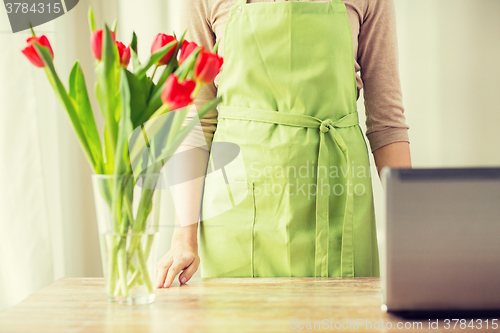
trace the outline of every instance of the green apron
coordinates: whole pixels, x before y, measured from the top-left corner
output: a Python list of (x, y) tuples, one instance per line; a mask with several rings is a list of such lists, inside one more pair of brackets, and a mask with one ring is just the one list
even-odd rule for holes
[[(229, 142), (238, 146), (240, 155), (232, 162), (206, 175), (199, 236), (202, 277), (210, 277), (379, 276), (379, 267), (373, 201), (367, 146), (358, 123), (356, 82), (351, 29), (344, 3), (339, 0), (328, 2), (287, 2), (246, 4), (246, 0), (238, 0), (231, 9), (225, 32), (224, 67), (218, 92), (224, 99), (219, 109), (217, 130), (214, 135), (213, 143)], [(213, 166), (213, 147), (210, 162)]]

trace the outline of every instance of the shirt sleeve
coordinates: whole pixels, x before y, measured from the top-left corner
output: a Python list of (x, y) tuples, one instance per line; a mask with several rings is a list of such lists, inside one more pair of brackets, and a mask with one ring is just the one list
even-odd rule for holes
[(409, 127), (406, 122), (402, 100), (401, 86), (399, 76), (398, 51), (396, 27), (395, 6), (393, 0), (367, 0), (363, 21), (361, 25), (358, 40), (358, 61), (361, 68), (361, 76), (363, 83), (366, 115), (367, 135), (372, 151), (389, 144), (404, 141), (409, 142), (408, 133)]
[[(216, 42), (215, 37), (208, 20), (208, 0), (183, 0), (179, 2), (179, 14), (182, 18), (180, 26), (182, 32), (186, 31), (185, 39), (190, 42), (194, 42), (208, 50), (212, 50)], [(216, 127), (217, 121), (217, 111), (214, 109), (207, 113), (193, 129), (183, 142), (183, 145), (188, 145), (209, 150)], [(214, 84), (203, 85), (187, 115), (185, 123), (186, 124), (197, 116), (197, 112), (208, 102), (215, 98), (218, 90)]]

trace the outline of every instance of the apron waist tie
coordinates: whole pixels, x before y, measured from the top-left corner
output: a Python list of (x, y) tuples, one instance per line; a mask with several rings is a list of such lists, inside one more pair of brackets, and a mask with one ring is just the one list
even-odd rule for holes
[[(284, 113), (273, 111), (247, 108), (220, 106), (218, 115), (219, 119), (245, 120), (268, 123), (290, 126), (319, 129), (320, 137), (316, 191), (316, 231), (315, 254), (315, 277), (328, 277), (329, 213), (329, 193), (324, 194), (319, 191), (321, 185), (325, 183), (325, 179), (329, 184), (328, 172), (321, 175), (320, 168), (324, 166), (327, 171), (329, 164), (329, 154), (328, 147), (325, 141), (325, 136), (328, 132), (342, 153), (347, 167), (351, 166), (347, 147), (342, 137), (337, 129), (358, 125), (359, 121), (357, 112), (350, 113), (336, 120), (327, 119), (323, 120), (310, 116)], [(354, 277), (353, 224), (353, 194), (347, 190), (343, 225), (341, 251), (341, 277)], [(351, 172), (347, 172), (346, 187), (352, 182)]]

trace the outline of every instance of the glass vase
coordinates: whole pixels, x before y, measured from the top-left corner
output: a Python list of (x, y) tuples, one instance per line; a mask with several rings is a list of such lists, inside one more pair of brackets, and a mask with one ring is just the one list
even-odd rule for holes
[(154, 281), (156, 272), (157, 248), (154, 237), (158, 234), (159, 212), (162, 174), (147, 174), (136, 179), (133, 175), (93, 175), (92, 179), (97, 218), (105, 286), (109, 301), (127, 305), (152, 303), (155, 299)]

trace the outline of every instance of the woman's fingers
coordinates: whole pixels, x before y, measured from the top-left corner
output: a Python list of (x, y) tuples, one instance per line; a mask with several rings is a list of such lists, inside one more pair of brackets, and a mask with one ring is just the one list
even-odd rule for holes
[(196, 271), (198, 267), (200, 260), (199, 258), (195, 258), (195, 260), (185, 269), (183, 271), (179, 276), (179, 281), (181, 284), (185, 284), (188, 280), (189, 281)]
[(157, 269), (157, 277), (156, 282), (157, 288), (161, 288), (164, 284), (165, 279), (170, 266), (172, 265), (173, 261), (173, 260), (172, 256), (167, 256), (162, 259), (158, 262)]
[(175, 278), (181, 271), (185, 269), (193, 263), (195, 259), (194, 257), (188, 258), (184, 257), (180, 257), (175, 259), (173, 263), (168, 270), (166, 279), (164, 285), (165, 288), (169, 288)]
[(179, 278), (180, 283), (183, 284), (189, 281), (198, 268), (200, 261), (200, 257), (196, 254), (197, 249), (186, 249), (178, 247), (174, 251), (170, 251), (157, 263), (157, 273), (156, 284), (157, 288), (169, 288), (175, 279), (176, 276), (183, 271)]

